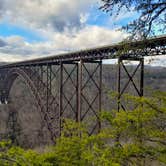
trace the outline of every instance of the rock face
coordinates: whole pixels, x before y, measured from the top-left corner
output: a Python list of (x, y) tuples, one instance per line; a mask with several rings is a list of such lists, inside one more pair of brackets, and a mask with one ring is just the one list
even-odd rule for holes
[[(26, 148), (32, 148), (43, 145), (51, 143), (50, 134), (46, 126), (41, 117), (41, 113), (38, 110), (35, 104), (35, 100), (32, 95), (30, 91), (23, 81), (19, 77), (14, 83), (12, 88), (10, 94), (11, 103), (7, 105), (1, 105), (0, 108), (0, 139), (8, 137), (10, 139), (15, 143)], [(116, 109), (116, 101), (110, 100), (107, 94), (108, 90), (116, 91), (117, 79), (117, 67), (113, 65), (103, 65), (103, 91), (102, 104), (102, 108), (106, 110)], [(145, 96), (152, 90), (159, 90), (166, 91), (166, 68), (154, 67), (145, 67), (145, 78), (144, 82), (145, 86)], [(94, 92), (93, 85), (89, 85), (89, 96), (93, 96)], [(128, 80), (127, 76), (122, 72), (122, 83)], [(132, 86), (129, 86), (127, 92), (133, 91)], [(139, 76), (138, 73), (134, 80), (136, 83)], [(132, 71), (133, 67), (129, 65), (128, 70)], [(70, 87), (70, 85), (67, 86)]]

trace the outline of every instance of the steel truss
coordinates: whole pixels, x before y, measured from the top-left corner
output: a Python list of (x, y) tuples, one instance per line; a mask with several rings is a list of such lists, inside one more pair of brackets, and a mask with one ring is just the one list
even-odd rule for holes
[[(144, 58), (132, 58), (120, 57), (118, 60), (118, 96), (118, 110), (122, 109), (126, 111), (128, 108), (126, 107), (127, 105), (124, 101), (123, 97), (125, 93), (130, 93), (131, 95), (135, 95), (141, 97), (143, 96), (144, 88)], [(128, 64), (126, 64), (123, 62), (127, 60), (131, 62), (137, 62), (137, 64), (135, 65), (133, 65), (133, 71), (129, 71), (129, 70), (127, 67)], [(128, 80), (123, 80), (123, 78), (126, 73), (127, 79)], [(123, 75), (122, 77), (122, 73), (123, 71)], [(136, 81), (134, 80), (136, 77)], [(131, 108), (131, 103), (130, 106)]]
[(65, 118), (76, 120), (77, 120), (78, 101), (78, 64), (73, 62), (74, 63), (62, 63), (61, 61), (60, 66), (60, 84), (59, 99), (59, 113), (60, 119), (59, 123), (60, 129), (60, 135), (63, 127), (63, 122)]
[[(102, 61), (85, 61), (81, 60), (80, 62), (79, 85), (79, 98), (78, 121), (82, 121), (89, 125), (89, 132), (88, 130), (89, 135), (99, 132), (100, 128), (101, 128), (101, 124), (99, 119), (99, 115), (101, 110), (101, 98), (102, 92), (101, 94), (102, 88)], [(89, 71), (88, 67), (92, 67), (91, 68)]]
[[(15, 79), (19, 76), (23, 79), (31, 91), (43, 119), (43, 124), (46, 124), (48, 129), (50, 132), (52, 140), (61, 135), (63, 127), (63, 120), (66, 118), (72, 119), (78, 122), (85, 122), (88, 126), (88, 134), (90, 135), (100, 131), (101, 125), (99, 118), (102, 105), (101, 98), (102, 100), (102, 60), (110, 58), (119, 58), (118, 67), (118, 110), (122, 109), (127, 111), (126, 104), (123, 99), (124, 93), (129, 92), (131, 87), (135, 95), (142, 97), (143, 95), (144, 63), (144, 56), (155, 55), (162, 55), (166, 54), (166, 36), (161, 36), (163, 37), (154, 38), (144, 41), (131, 42), (126, 44), (120, 44), (81, 51), (45, 58), (27, 61), (0, 66), (0, 101), (4, 104), (10, 103), (9, 94), (10, 90)], [(136, 61), (137, 65), (133, 67), (133, 71), (126, 66), (125, 62), (126, 60), (131, 61)], [(128, 79), (126, 81), (123, 76), (125, 73)]]

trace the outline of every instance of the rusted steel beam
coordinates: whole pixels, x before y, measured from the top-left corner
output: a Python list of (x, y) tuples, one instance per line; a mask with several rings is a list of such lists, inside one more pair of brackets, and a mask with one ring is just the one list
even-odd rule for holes
[(144, 60), (142, 57), (141, 62), (141, 69), (140, 76), (141, 74), (140, 79), (141, 77), (140, 82), (140, 97), (143, 97), (144, 93)]
[[(144, 58), (140, 58), (135, 60), (136, 59), (132, 60), (133, 61), (135, 61), (139, 62), (135, 67), (134, 71), (130, 72), (128, 70), (126, 66), (123, 62), (124, 60), (128, 60), (127, 58), (120, 57), (118, 60), (118, 86), (117, 92), (118, 90), (118, 99), (117, 103), (118, 107), (118, 112), (121, 109), (126, 110), (125, 106), (126, 105), (122, 103), (122, 97), (124, 96), (125, 92), (129, 86), (130, 82), (131, 83), (135, 91), (137, 96), (141, 97), (143, 96), (144, 88)], [(122, 89), (122, 71), (127, 74), (127, 76), (128, 80), (127, 80)], [(135, 77), (137, 72), (139, 72), (140, 79), (139, 84), (140, 85), (136, 85), (135, 80), (134, 82), (134, 77)], [(131, 60), (130, 58), (129, 61), (131, 61)], [(127, 93), (129, 93), (128, 91)], [(132, 93), (131, 95), (133, 95)]]
[[(103, 75), (102, 70), (102, 59), (101, 59), (99, 65), (100, 65), (100, 69), (99, 73), (100, 71), (99, 76), (99, 102), (98, 100), (99, 104), (99, 110), (98, 114), (100, 115), (97, 116), (102, 116), (100, 114), (101, 114), (102, 106), (102, 73)], [(100, 132), (101, 128), (101, 122), (100, 117), (98, 117), (98, 132)]]
[(61, 135), (62, 127), (62, 116), (63, 102), (63, 64), (61, 61), (60, 66), (60, 80), (59, 84), (60, 84), (59, 99), (59, 135)]

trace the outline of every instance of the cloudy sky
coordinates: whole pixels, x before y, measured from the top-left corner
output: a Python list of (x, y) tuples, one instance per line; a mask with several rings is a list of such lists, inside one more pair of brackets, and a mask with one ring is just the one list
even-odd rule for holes
[(99, 46), (115, 43), (120, 41), (128, 35), (124, 32), (117, 31), (121, 25), (123, 25), (137, 17), (137, 13), (133, 12), (126, 12), (125, 8), (118, 16), (109, 17), (109, 14), (104, 13), (98, 9), (101, 5), (100, 0), (0, 0), (0, 61), (7, 61), (9, 62), (29, 59), (38, 57), (42, 57), (50, 55), (55, 55), (60, 53), (82, 49)]

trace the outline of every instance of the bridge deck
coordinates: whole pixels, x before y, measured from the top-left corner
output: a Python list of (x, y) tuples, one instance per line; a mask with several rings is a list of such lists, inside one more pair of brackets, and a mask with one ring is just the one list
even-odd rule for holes
[(122, 42), (117, 44), (109, 45), (101, 47), (94, 48), (78, 51), (51, 56), (43, 58), (39, 58), (30, 60), (13, 63), (8, 64), (0, 66), (0, 69), (5, 68), (13, 67), (26, 66), (41, 65), (39, 64), (44, 65), (49, 63), (54, 64), (62, 62), (67, 63), (71, 63), (77, 61), (81, 59), (86, 61), (87, 60), (91, 60), (108, 59), (112, 59), (116, 58), (121, 55), (134, 56), (134, 58), (136, 58), (140, 56), (145, 56), (162, 55), (166, 54), (166, 35), (162, 36), (160, 36), (153, 38), (149, 38), (149, 39), (132, 42)]

